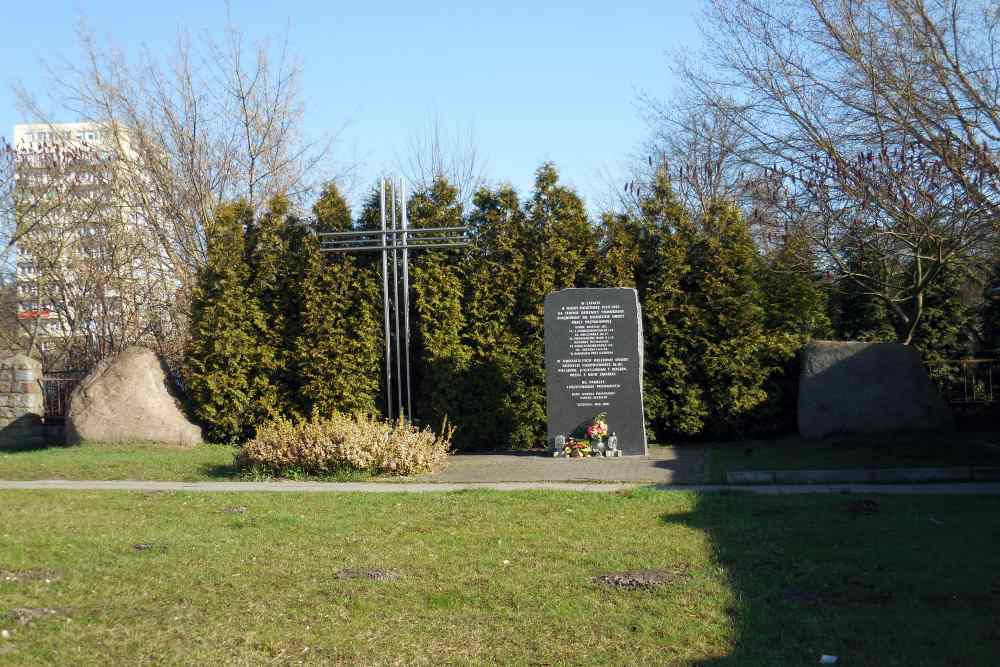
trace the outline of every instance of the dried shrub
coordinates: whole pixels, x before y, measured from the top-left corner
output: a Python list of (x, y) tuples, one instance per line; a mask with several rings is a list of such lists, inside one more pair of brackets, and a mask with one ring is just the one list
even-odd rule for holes
[(444, 463), (451, 445), (453, 430), (445, 421), (439, 434), (407, 424), (401, 419), (391, 423), (366, 415), (351, 416), (335, 413), (329, 417), (294, 422), (281, 417), (267, 423), (258, 430), (255, 438), (246, 443), (237, 454), (236, 465), (242, 469), (256, 469), (279, 475), (291, 472), (319, 475), (331, 474), (346, 468), (378, 475), (409, 475), (429, 471)]

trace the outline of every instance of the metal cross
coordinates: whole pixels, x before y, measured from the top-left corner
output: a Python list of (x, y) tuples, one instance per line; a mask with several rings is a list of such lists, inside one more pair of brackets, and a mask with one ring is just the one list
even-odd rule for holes
[[(429, 227), (410, 229), (408, 224), (405, 183), (401, 177), (395, 180), (382, 179), (380, 183), (380, 210), (381, 232), (373, 230), (359, 230), (319, 233), (322, 252), (381, 252), (385, 355), (386, 407), (388, 420), (393, 420), (393, 392), (396, 396), (397, 415), (412, 420), (410, 358), (409, 274), (408, 268), (410, 250), (449, 248), (469, 245), (466, 226)], [(403, 329), (401, 340), (400, 321), (400, 286), (402, 290), (402, 309)], [(389, 253), (392, 257), (392, 292), (389, 283)], [(395, 388), (393, 384), (392, 359), (395, 355)], [(397, 199), (400, 213), (397, 220)], [(402, 287), (399, 278), (400, 270), (402, 274)], [(387, 209), (387, 191), (390, 198)]]

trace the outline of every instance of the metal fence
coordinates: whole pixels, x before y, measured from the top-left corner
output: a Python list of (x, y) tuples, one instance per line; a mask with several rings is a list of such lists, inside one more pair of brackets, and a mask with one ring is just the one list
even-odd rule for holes
[(47, 420), (61, 420), (65, 418), (69, 407), (69, 399), (73, 390), (86, 374), (84, 370), (65, 370), (61, 371), (51, 371), (43, 373), (42, 384), (44, 399), (44, 415)]
[(953, 404), (990, 404), (1000, 402), (1000, 359), (986, 358), (970, 358), (931, 363), (927, 365), (931, 377), (937, 384), (946, 400)]

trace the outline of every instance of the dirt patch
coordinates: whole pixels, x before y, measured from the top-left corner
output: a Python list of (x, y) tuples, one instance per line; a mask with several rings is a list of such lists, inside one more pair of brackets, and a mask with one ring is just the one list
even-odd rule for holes
[(674, 583), (689, 578), (687, 566), (680, 566), (669, 570), (655, 569), (633, 570), (607, 574), (596, 577), (594, 582), (616, 588), (630, 590), (648, 589)]
[(337, 579), (364, 579), (376, 581), (392, 581), (400, 578), (401, 574), (395, 570), (379, 568), (347, 568), (339, 571), (337, 574)]
[(62, 577), (59, 574), (53, 571), (39, 569), (19, 570), (4, 570), (0, 569), (0, 582), (10, 582), (23, 583), (36, 581), (40, 581), (46, 583), (57, 581)]
[(68, 618), (70, 614), (69, 610), (62, 608), (16, 608), (10, 611), (10, 617), (20, 625), (26, 625), (40, 618)]
[(237, 506), (235, 507), (229, 507), (219, 510), (220, 513), (229, 514), (244, 514), (248, 512), (248, 508), (244, 506)]
[(163, 552), (167, 551), (167, 546), (150, 543), (140, 543), (132, 545), (133, 551), (138, 552), (143, 552), (156, 551)]

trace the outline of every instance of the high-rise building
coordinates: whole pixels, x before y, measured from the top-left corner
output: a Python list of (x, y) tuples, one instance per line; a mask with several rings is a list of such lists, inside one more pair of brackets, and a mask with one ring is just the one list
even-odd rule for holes
[(146, 231), (122, 183), (136, 181), (122, 176), (130, 161), (120, 159), (129, 151), (127, 136), (105, 123), (22, 124), (14, 127), (16, 222), (16, 283), (20, 329), (42, 353), (70, 345), (90, 359), (99, 358), (121, 346), (123, 341), (134, 342), (156, 323), (150, 309), (170, 298), (159, 268), (156, 242)]

